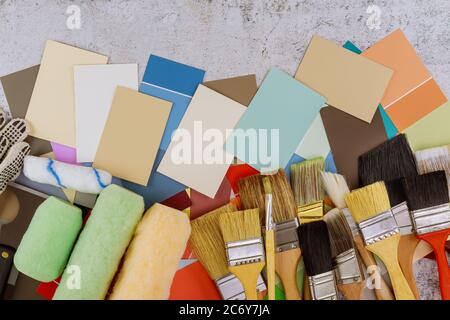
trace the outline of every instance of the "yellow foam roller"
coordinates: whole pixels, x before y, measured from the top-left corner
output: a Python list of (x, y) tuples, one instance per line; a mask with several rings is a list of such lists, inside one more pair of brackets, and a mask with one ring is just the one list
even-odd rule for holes
[(148, 209), (138, 226), (132, 241), (126, 253), (123, 266), (119, 273), (112, 292), (109, 299), (116, 300), (159, 300), (168, 299), (172, 282), (180, 260), (184, 252), (191, 230), (189, 218), (185, 213), (160, 204), (156, 204)]

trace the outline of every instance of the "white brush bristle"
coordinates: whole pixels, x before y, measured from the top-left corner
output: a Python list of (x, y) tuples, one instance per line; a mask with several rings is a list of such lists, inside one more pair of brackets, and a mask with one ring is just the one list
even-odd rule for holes
[(323, 185), (326, 192), (336, 206), (336, 207), (341, 209), (346, 207), (345, 197), (350, 191), (347, 183), (344, 176), (337, 174), (322, 171), (321, 174)]

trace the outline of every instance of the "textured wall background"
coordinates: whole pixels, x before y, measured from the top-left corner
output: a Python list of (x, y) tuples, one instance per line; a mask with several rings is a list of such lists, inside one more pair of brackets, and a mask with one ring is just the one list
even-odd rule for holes
[[(18, 0), (0, 0), (0, 75), (4, 75), (39, 63), (46, 39), (52, 39), (110, 56), (110, 63), (139, 62), (141, 78), (150, 52), (206, 69), (206, 79), (210, 80), (256, 72), (259, 81), (272, 65), (294, 74), (312, 35), (316, 33), (341, 44), (350, 39), (363, 49), (397, 28), (401, 27), (446, 94), (450, 95), (450, 0), (347, 1), (337, 0), (268, 0), (262, 1), (242, 0), (195, 0), (177, 1), (159, 0), (155, 1), (143, 0), (124, 1), (112, 0), (80, 1), (44, 0), (40, 1)], [(423, 299), (438, 298), (436, 270), (432, 262), (423, 259), (418, 265), (417, 271)], [(78, 5), (81, 10), (81, 29), (69, 30), (65, 24), (68, 17), (66, 10), (69, 5)], [(372, 14), (365, 12), (370, 5), (376, 5), (381, 9), (379, 29), (370, 29), (366, 22)], [(0, 105), (7, 106), (1, 89), (0, 90)]]

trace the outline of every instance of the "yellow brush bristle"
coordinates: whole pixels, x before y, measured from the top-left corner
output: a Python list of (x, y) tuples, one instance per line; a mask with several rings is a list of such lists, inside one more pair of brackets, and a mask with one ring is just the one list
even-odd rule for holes
[(290, 169), (291, 171), (291, 185), (297, 205), (304, 205), (313, 203), (324, 199), (325, 195), (321, 179), (321, 173), (324, 169), (324, 159), (320, 157), (298, 163), (291, 165)]
[(228, 265), (225, 250), (225, 245), (220, 228), (219, 221), (220, 215), (224, 213), (236, 211), (236, 207), (232, 204), (228, 204), (191, 221), (191, 234), (189, 242), (191, 248), (199, 260), (205, 268), (212, 279), (216, 280), (228, 274)]
[(272, 188), (269, 177), (265, 176), (263, 176), (263, 182), (264, 190), (265, 194), (271, 194), (272, 192)]
[(219, 219), (220, 226), (222, 233), (224, 242), (227, 243), (237, 241), (257, 238), (261, 237), (261, 228), (258, 209), (251, 209), (247, 210), (234, 212), (222, 213)]
[(243, 208), (246, 209), (259, 208), (261, 225), (265, 220), (265, 193), (266, 193), (263, 179), (267, 179), (266, 183), (270, 186), (273, 200), (272, 205), (272, 209), (274, 222), (278, 223), (295, 218), (297, 214), (297, 208), (292, 191), (287, 180), (283, 170), (280, 168), (276, 174), (264, 176), (258, 175), (251, 176), (240, 180), (239, 183), (239, 193)]
[(390, 209), (390, 204), (388, 194), (384, 182), (377, 182), (362, 188), (354, 190), (345, 197), (345, 201), (356, 223), (358, 223)]

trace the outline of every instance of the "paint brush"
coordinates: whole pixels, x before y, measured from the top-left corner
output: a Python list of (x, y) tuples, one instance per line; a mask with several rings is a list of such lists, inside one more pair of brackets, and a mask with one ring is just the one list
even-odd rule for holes
[[(190, 247), (198, 259), (205, 268), (209, 275), (215, 282), (218, 289), (221, 295), (224, 300), (245, 300), (245, 294), (242, 285), (235, 275), (230, 273), (228, 269), (228, 264), (225, 251), (225, 245), (219, 223), (219, 218), (222, 213), (234, 212), (238, 209), (233, 205), (229, 204), (205, 214), (198, 218), (191, 221), (191, 234), (189, 242)], [(259, 276), (258, 283), (258, 291), (263, 292), (266, 288), (263, 279)]]
[(375, 279), (379, 279), (379, 287), (375, 287), (375, 294), (378, 300), (393, 300), (395, 299), (390, 288), (384, 280), (379, 271), (379, 269), (373, 256), (365, 247), (362, 237), (356, 224), (345, 203), (345, 196), (350, 193), (349, 187), (343, 175), (326, 172), (321, 173), (324, 188), (334, 204), (341, 211), (344, 216), (353, 236), (354, 243), (364, 265), (370, 278)]
[(406, 196), (410, 209), (415, 231), (418, 237), (431, 245), (435, 254), (438, 267), (441, 295), (443, 300), (450, 300), (450, 270), (446, 256), (445, 249), (445, 243), (450, 234), (450, 211), (448, 187), (445, 171), (437, 171), (421, 175), (409, 177), (403, 180)]
[(364, 243), (367, 249), (378, 256), (382, 260), (385, 265), (390, 277), (396, 299), (399, 300), (415, 300), (415, 297), (406, 279), (398, 262), (398, 248), (400, 240), (400, 232), (391, 210), (389, 199), (384, 182), (377, 182), (353, 191), (346, 195), (345, 200), (348, 207), (363, 236)]
[(333, 263), (327, 226), (324, 221), (314, 221), (309, 223), (300, 225), (299, 230), (299, 238), (304, 260), (306, 272), (308, 276), (309, 287), (311, 294), (312, 300), (337, 300), (337, 291), (334, 271), (333, 270)]
[(268, 177), (263, 177), (263, 182), (265, 193), (265, 201), (266, 205), (265, 210), (266, 217), (265, 230), (265, 238), (266, 260), (267, 288), (268, 286), (268, 300), (275, 300), (275, 236), (274, 229), (275, 227), (272, 215), (272, 188)]
[(324, 216), (324, 220), (327, 225), (328, 229), (331, 247), (331, 251), (333, 259), (333, 266), (339, 291), (345, 296), (346, 300), (361, 300), (361, 295), (364, 285), (360, 264), (357, 257), (357, 252), (354, 245), (353, 236), (344, 215), (339, 209), (335, 208), (330, 211)]
[[(287, 180), (283, 170), (279, 169), (277, 174), (267, 176), (270, 182), (272, 190), (272, 211), (275, 224), (275, 240), (276, 244), (275, 265), (276, 272), (281, 280), (286, 298), (288, 300), (300, 300), (300, 295), (297, 283), (297, 269), (301, 256), (301, 251), (299, 246), (297, 229), (299, 225), (297, 217), (297, 208), (292, 191)], [(244, 209), (259, 208), (260, 213), (265, 211), (265, 196), (264, 187), (261, 175), (255, 175), (240, 180), (239, 183), (240, 196)], [(263, 222), (265, 215), (259, 216)]]
[(447, 178), (449, 193), (450, 195), (450, 145), (443, 146), (416, 151), (414, 155), (417, 163), (417, 167), (419, 174), (423, 174), (431, 172), (443, 170), (446, 174)]
[(257, 300), (257, 286), (258, 278), (265, 265), (265, 261), (263, 241), (261, 234), (261, 226), (259, 220), (259, 209), (251, 209), (242, 211), (222, 213), (219, 218), (219, 222), (225, 244), (228, 266), (229, 271), (239, 279), (243, 286), (247, 300)]
[(290, 170), (291, 185), (297, 207), (297, 213), (301, 223), (306, 223), (322, 219), (324, 214), (324, 208), (323, 201), (325, 194), (322, 184), (320, 173), (324, 170), (325, 160), (319, 157), (291, 165)]
[(416, 285), (413, 268), (413, 261), (414, 253), (420, 241), (414, 234), (412, 228), (412, 224), (401, 180), (401, 178), (418, 174), (414, 155), (404, 134), (401, 134), (383, 143), (362, 155), (359, 159), (359, 173), (360, 181), (363, 186), (379, 181), (385, 181), (385, 185), (387, 190), (392, 211), (399, 227), (401, 236), (399, 247), (399, 263), (408, 282), (417, 299), (419, 299), (419, 293)]

